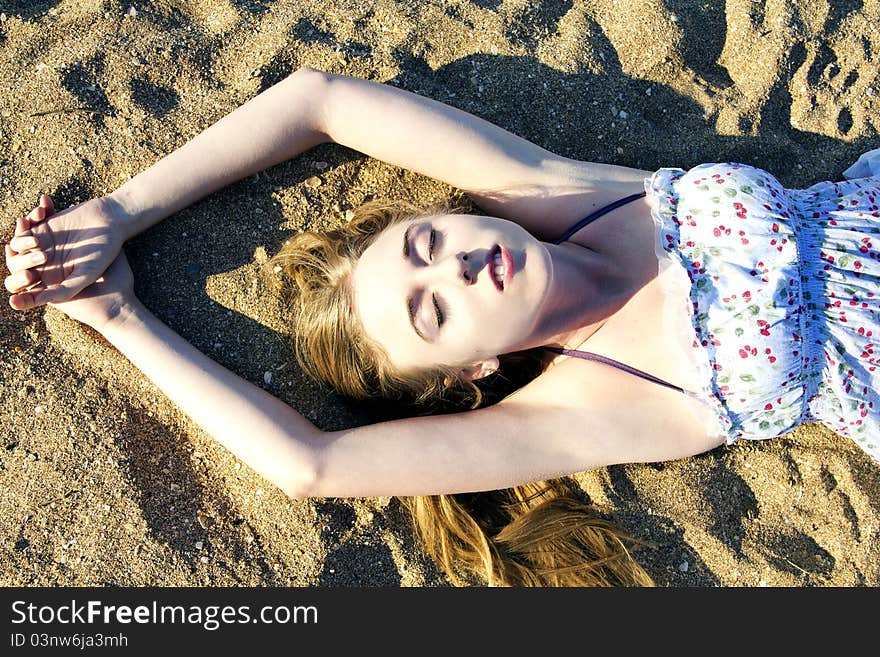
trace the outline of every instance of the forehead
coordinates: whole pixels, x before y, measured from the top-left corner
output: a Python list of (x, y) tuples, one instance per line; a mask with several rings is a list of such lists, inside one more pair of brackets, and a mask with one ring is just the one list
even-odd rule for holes
[(394, 363), (402, 365), (416, 365), (407, 361), (411, 351), (417, 348), (422, 340), (418, 337), (410, 324), (406, 304), (408, 290), (407, 273), (408, 262), (403, 255), (404, 235), (408, 227), (421, 220), (409, 220), (394, 224), (383, 230), (359, 258), (352, 274), (351, 284), (353, 307), (367, 336), (380, 344)]

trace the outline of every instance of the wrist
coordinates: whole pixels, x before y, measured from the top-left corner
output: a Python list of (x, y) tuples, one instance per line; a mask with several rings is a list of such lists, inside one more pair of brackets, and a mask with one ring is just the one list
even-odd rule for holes
[(126, 330), (126, 328), (143, 316), (146, 309), (134, 295), (123, 299), (108, 312), (106, 318), (98, 325), (91, 326), (104, 336), (109, 342), (114, 343), (114, 338)]
[(104, 197), (108, 210), (114, 218), (121, 225), (125, 241), (133, 237), (143, 230), (141, 223), (142, 212), (137, 203), (134, 195), (128, 185), (124, 184)]

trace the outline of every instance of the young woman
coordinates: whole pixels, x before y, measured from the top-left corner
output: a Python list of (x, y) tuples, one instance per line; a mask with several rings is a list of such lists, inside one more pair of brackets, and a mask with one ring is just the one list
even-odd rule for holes
[[(868, 153), (846, 173), (853, 179), (789, 191), (767, 172), (743, 164), (723, 163), (652, 172), (564, 159), (461, 110), (392, 87), (304, 68), (247, 103), (111, 194), (56, 213), (48, 196), (22, 220), (6, 250), (10, 304), (21, 311), (48, 303), (99, 331), (207, 432), (290, 496), (405, 496), (426, 547), (457, 583), (476, 573), (492, 584), (646, 584), (651, 581), (628, 555), (629, 540), (568, 495), (565, 475), (610, 464), (663, 461), (698, 454), (728, 441), (777, 437), (804, 421), (820, 421), (879, 457), (880, 411), (872, 334), (879, 330), (880, 252), (874, 249), (880, 201), (879, 152)], [(303, 233), (290, 240), (275, 258), (296, 311), (296, 350), (304, 369), (351, 396), (440, 397), (455, 389), (473, 392), (473, 410), (403, 419), (334, 432), (321, 432), (290, 407), (216, 364), (164, 326), (137, 300), (121, 246), (129, 237), (215, 190), (329, 140), (462, 188), (488, 215), (378, 201), (361, 207), (350, 222), (327, 234)], [(539, 362), (540, 374), (496, 404), (479, 407), (478, 382), (492, 379), (506, 360), (525, 355)]]

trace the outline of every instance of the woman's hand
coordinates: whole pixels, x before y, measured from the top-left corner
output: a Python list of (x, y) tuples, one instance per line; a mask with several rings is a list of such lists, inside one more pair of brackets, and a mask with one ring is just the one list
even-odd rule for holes
[(48, 303), (56, 304), (71, 299), (98, 278), (119, 254), (125, 238), (123, 231), (124, 211), (120, 205), (107, 197), (96, 198), (56, 213), (52, 199), (47, 195), (41, 195), (38, 207), (16, 222), (15, 235), (5, 249), (6, 265), (11, 274), (5, 281), (6, 289), (12, 293), (8, 303), (16, 310), (25, 310)]
[(127, 312), (136, 300), (133, 290), (133, 276), (124, 251), (120, 251), (117, 257), (98, 279), (70, 300), (49, 304), (70, 317), (88, 325), (103, 333), (111, 323), (124, 319)]

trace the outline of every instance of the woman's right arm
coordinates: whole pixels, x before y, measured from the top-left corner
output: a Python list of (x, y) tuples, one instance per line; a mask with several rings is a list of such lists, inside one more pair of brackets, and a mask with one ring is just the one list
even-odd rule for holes
[(451, 414), (407, 418), (331, 432), (322, 432), (293, 408), (213, 361), (163, 324), (135, 298), (109, 321), (92, 324), (190, 418), (250, 467), (292, 497), (354, 497), (433, 494), (498, 489), (617, 463), (659, 461), (684, 457), (715, 447), (719, 441), (707, 438), (686, 414), (668, 411), (679, 392), (665, 390), (645, 395), (649, 383), (617, 371), (599, 372), (604, 388), (592, 377), (592, 368), (554, 368), (498, 404), (482, 409)]
[[(565, 424), (565, 412), (509, 404), (455, 414), (401, 419), (334, 432), (322, 432), (290, 406), (210, 359), (155, 317), (145, 306), (134, 297), (117, 315), (102, 324), (91, 324), (193, 421), (246, 464), (291, 497), (355, 497), (422, 494), (484, 490), (547, 478), (606, 464), (594, 437), (601, 435), (601, 425), (593, 421), (593, 430), (563, 439), (558, 427)], [(542, 427), (536, 433), (535, 419), (543, 417)]]
[(102, 324), (91, 324), (115, 347), (123, 354), (173, 402), (204, 430), (254, 470), (293, 498), (306, 496), (312, 488), (315, 470), (315, 454), (321, 432), (287, 404), (228, 370), (203, 354), (154, 316), (141, 302), (132, 295), (120, 312)]

